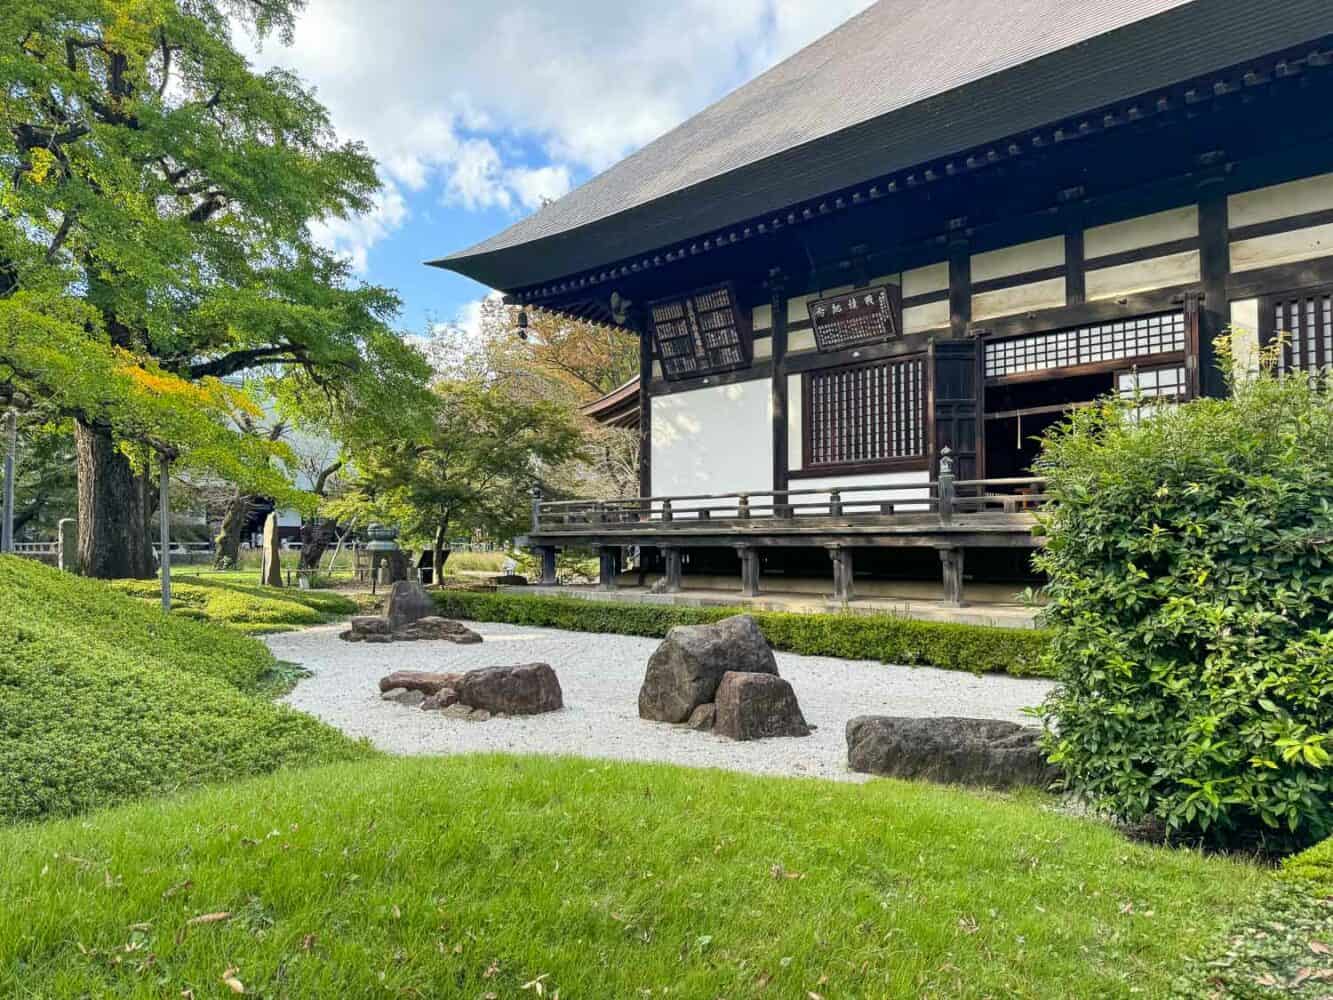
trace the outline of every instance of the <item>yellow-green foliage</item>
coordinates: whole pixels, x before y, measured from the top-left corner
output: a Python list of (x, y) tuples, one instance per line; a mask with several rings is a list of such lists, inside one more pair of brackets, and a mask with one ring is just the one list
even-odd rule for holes
[(267, 772), (286, 765), (356, 758), (370, 751), (312, 718), (274, 704), (257, 695), (276, 662), (265, 646), (230, 629), (173, 616), (121, 594), (108, 585), (63, 574), (31, 561), (0, 557), (0, 822), (76, 813), (130, 798), (238, 776)]
[(736, 614), (751, 614), (775, 649), (795, 653), (964, 670), (980, 673), (995, 672), (1021, 676), (1041, 676), (1041, 662), (1049, 637), (1040, 631), (918, 621), (894, 615), (822, 614), (759, 612), (737, 607), (689, 607), (619, 603), (567, 598), (452, 591), (441, 591), (434, 596), (444, 615), (457, 618), (559, 628), (574, 631), (663, 637), (672, 626), (711, 623)]
[(1320, 843), (1300, 854), (1287, 859), (1284, 866), (1285, 873), (1293, 877), (1313, 881), (1333, 895), (1333, 837)]
[[(341, 616), (353, 614), (357, 608), (355, 602), (337, 593), (268, 588), (255, 584), (214, 581), (194, 576), (189, 583), (174, 582), (172, 589), (172, 613), (185, 617), (233, 626), (251, 634), (317, 625)], [(122, 580), (112, 582), (112, 586), (126, 594), (152, 602), (160, 602), (160, 584), (156, 581)]]

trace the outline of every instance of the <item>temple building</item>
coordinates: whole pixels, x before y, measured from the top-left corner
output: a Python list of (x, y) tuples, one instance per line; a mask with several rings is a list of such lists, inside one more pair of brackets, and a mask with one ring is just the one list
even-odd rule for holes
[(487, 241), (433, 263), (500, 289), (514, 305), (624, 326), (640, 336), (640, 378), (589, 408), (600, 419), (640, 429), (640, 497), (537, 502), (527, 543), (543, 553), (546, 581), (553, 582), (556, 549), (591, 546), (602, 553), (602, 586), (615, 587), (622, 553), (632, 547), (667, 592), (726, 577), (748, 597), (813, 580), (837, 602), (898, 593), (955, 605), (994, 598), (994, 581), (1020, 581), (1026, 572), (1043, 485), (1032, 473), (1040, 433), (1072, 408), (1114, 392), (1183, 400), (1227, 391), (1214, 341), (1232, 330), (1240, 365), (1282, 331), (1289, 369), (1333, 365), (1333, 6), (1326, 0), (1021, 0), (884, 0), (566, 196)]

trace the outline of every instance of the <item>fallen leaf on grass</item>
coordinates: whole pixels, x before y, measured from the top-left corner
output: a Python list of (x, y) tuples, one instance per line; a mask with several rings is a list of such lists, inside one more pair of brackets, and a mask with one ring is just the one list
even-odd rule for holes
[(545, 992), (544, 981), (549, 978), (549, 974), (541, 974), (536, 978), (522, 985), (521, 989), (525, 991), (532, 990), (538, 997), (543, 996)]
[(303, 936), (301, 946), (303, 950), (308, 952), (313, 950), (317, 941), (317, 935), (313, 933), (308, 933)]
[(229, 966), (224, 972), (221, 978), (223, 983), (234, 993), (242, 995), (245, 991), (245, 987), (236, 976), (238, 969)]
[(806, 876), (803, 873), (787, 870), (780, 864), (774, 864), (771, 868), (771, 873), (773, 878), (779, 880), (785, 879), (796, 880), (802, 879)]
[(1318, 940), (1309, 942), (1309, 948), (1313, 953), (1321, 955), (1333, 955), (1333, 948)]
[(221, 911), (197, 916), (188, 920), (185, 925), (189, 926), (202, 925), (223, 922), (231, 919), (232, 915), (229, 911)]
[(179, 893), (188, 891), (194, 886), (191, 880), (185, 880), (169, 888), (162, 893), (162, 898), (167, 899)]

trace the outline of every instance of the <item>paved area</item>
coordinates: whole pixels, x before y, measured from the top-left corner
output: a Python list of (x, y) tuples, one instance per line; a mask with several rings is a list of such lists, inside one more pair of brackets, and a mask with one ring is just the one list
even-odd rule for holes
[[(1040, 702), (1051, 685), (1047, 681), (878, 664), (777, 653), (780, 674), (792, 683), (808, 722), (817, 728), (810, 737), (738, 743), (679, 727), (638, 719), (637, 696), (645, 666), (659, 640), (485, 623), (468, 623), (485, 638), (481, 645), (459, 646), (439, 641), (374, 645), (344, 643), (336, 637), (343, 626), (328, 626), (271, 636), (265, 640), (278, 658), (299, 663), (314, 673), (287, 696), (287, 702), (355, 736), (369, 738), (378, 748), (398, 754), (485, 752), (548, 753), (714, 767), (759, 773), (860, 780), (847, 769), (844, 727), (849, 718), (866, 714), (984, 717), (1024, 722), (1023, 708)], [(538, 661), (551, 663), (560, 678), (566, 709), (538, 717), (472, 722), (455, 720), (380, 700), (377, 679), (395, 669), (462, 671), (485, 666)]]

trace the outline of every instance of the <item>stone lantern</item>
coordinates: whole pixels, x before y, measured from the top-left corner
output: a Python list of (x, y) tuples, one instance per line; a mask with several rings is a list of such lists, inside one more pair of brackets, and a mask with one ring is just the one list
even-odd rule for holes
[(399, 533), (398, 529), (373, 522), (367, 528), (368, 543), (365, 550), (371, 554), (371, 572), (372, 594), (376, 593), (376, 586), (380, 576), (382, 559), (398, 551), (399, 546), (396, 541)]

